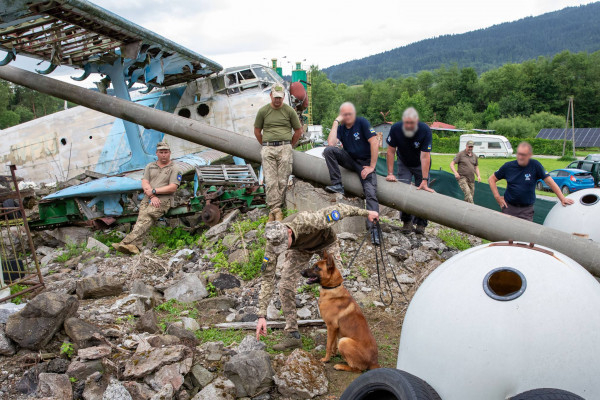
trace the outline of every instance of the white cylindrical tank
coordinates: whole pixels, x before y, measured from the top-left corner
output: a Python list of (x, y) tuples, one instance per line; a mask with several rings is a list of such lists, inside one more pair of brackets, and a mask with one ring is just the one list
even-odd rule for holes
[(587, 237), (597, 242), (600, 242), (600, 189), (585, 189), (573, 193), (567, 196), (567, 198), (574, 200), (574, 204), (564, 207), (559, 202), (554, 206), (548, 214), (544, 222), (544, 226), (550, 227), (562, 231)]
[(600, 288), (600, 284), (585, 269), (568, 257), (543, 247), (519, 243), (498, 242), (479, 246), (456, 255), (437, 268), (423, 283), (410, 303), (403, 324), (398, 357), (397, 368), (408, 372), (428, 382), (444, 400), (503, 400), (531, 389), (550, 388), (566, 390), (588, 399), (600, 399)]

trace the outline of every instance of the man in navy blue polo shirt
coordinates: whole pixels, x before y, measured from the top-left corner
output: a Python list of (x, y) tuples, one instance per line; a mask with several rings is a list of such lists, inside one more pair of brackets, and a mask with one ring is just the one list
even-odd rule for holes
[[(403, 112), (402, 122), (396, 122), (391, 128), (387, 140), (388, 147), (387, 152), (387, 162), (388, 172), (387, 181), (399, 181), (410, 185), (413, 179), (418, 190), (434, 191), (428, 187), (431, 162), (432, 134), (428, 125), (419, 121), (418, 112), (413, 107), (409, 107)], [(404, 224), (401, 232), (407, 234), (411, 233), (415, 224), (417, 234), (423, 234), (427, 225), (427, 220), (402, 212), (400, 217)], [(397, 153), (397, 176), (394, 175), (394, 158)]]
[[(352, 103), (346, 102), (341, 105), (339, 115), (335, 120), (328, 137), (328, 145), (323, 153), (328, 168), (331, 181), (331, 185), (325, 188), (328, 192), (344, 194), (340, 170), (340, 165), (359, 174), (366, 201), (366, 209), (372, 211), (379, 211), (379, 206), (376, 194), (377, 182), (375, 170), (377, 162), (379, 146), (377, 135), (365, 118), (357, 117), (355, 108)], [(367, 220), (367, 227), (371, 230), (372, 242), (377, 245), (380, 241), (377, 231), (372, 228), (373, 224)], [(342, 143), (343, 149), (337, 146), (338, 139)]]
[[(561, 191), (552, 178), (545, 171), (544, 167), (536, 160), (532, 158), (533, 153), (531, 144), (527, 142), (521, 142), (517, 148), (517, 160), (505, 163), (500, 169), (490, 176), (488, 181), (492, 192), (503, 213), (533, 222), (534, 210), (534, 205), (536, 198), (535, 189), (537, 181), (541, 178), (547, 184), (556, 195), (563, 206), (573, 204), (573, 200), (565, 198)], [(507, 188), (503, 196), (500, 196), (497, 186), (497, 180), (506, 179), (507, 183)]]

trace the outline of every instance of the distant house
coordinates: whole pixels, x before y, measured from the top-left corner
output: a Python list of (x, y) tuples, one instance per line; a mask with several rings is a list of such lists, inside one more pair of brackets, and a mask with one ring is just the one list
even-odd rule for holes
[(387, 138), (389, 134), (389, 132), (393, 123), (391, 122), (384, 122), (373, 127), (378, 136), (379, 142), (379, 147), (387, 148)]
[(430, 128), (433, 130), (439, 130), (456, 129), (456, 127), (450, 124), (443, 123), (443, 122), (436, 121), (430, 124)]

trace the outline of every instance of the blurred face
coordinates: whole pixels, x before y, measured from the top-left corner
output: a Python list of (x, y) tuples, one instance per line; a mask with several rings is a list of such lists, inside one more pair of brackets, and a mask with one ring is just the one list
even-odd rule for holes
[(356, 113), (355, 109), (351, 106), (349, 105), (345, 105), (347, 106), (342, 107), (340, 111), (340, 115), (345, 125), (353, 125), (356, 119)]
[(170, 159), (170, 154), (171, 154), (170, 150), (162, 149), (161, 150), (157, 150), (156, 154), (160, 163), (162, 164), (166, 164), (169, 163)]
[(402, 127), (404, 135), (408, 138), (412, 138), (415, 134), (418, 129), (418, 119), (412, 118), (404, 118), (403, 121), (403, 125)]
[(274, 97), (272, 93), (271, 96), (271, 103), (273, 108), (280, 108), (283, 104), (283, 98), (281, 97)]
[(523, 167), (528, 165), (529, 161), (532, 157), (532, 153), (529, 147), (525, 146), (520, 146), (517, 148), (517, 152), (516, 156), (518, 164)]
[(468, 154), (472, 154), (474, 146), (466, 146), (466, 150)]

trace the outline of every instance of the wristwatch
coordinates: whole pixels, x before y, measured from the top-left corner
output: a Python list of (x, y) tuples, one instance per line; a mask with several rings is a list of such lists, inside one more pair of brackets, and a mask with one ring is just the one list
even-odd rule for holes
[(155, 195), (156, 195), (156, 189), (152, 189), (152, 194)]

